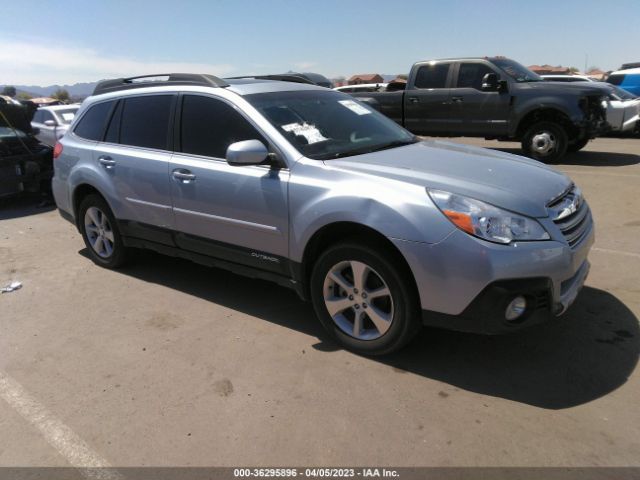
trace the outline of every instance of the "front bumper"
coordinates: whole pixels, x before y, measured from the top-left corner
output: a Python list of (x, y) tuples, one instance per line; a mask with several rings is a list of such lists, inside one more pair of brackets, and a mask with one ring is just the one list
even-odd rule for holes
[[(588, 234), (573, 248), (559, 240), (535, 242), (521, 242), (506, 246), (483, 241), (458, 230), (437, 245), (393, 240), (405, 257), (415, 277), (423, 312), (423, 323), (444, 328), (482, 333), (503, 333), (546, 321), (564, 313), (574, 301), (582, 287), (591, 267), (586, 257), (595, 239), (592, 225)], [(523, 295), (527, 301), (527, 309), (524, 315), (515, 321), (509, 322), (505, 319), (505, 307), (517, 295)]]

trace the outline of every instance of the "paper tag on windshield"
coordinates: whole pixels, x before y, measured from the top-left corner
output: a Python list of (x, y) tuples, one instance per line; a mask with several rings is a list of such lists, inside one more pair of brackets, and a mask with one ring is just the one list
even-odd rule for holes
[(352, 100), (341, 100), (338, 102), (355, 113), (359, 115), (363, 115), (372, 113), (372, 112), (363, 106)]
[(290, 123), (292, 124), (283, 125), (282, 129), (288, 132), (292, 132), (296, 135), (300, 135), (304, 137), (310, 145), (311, 144), (316, 143), (327, 140), (315, 126), (305, 123), (302, 124), (298, 123)]
[(75, 115), (75, 113), (62, 113), (62, 115), (63, 119), (67, 122), (71, 122), (73, 119)]

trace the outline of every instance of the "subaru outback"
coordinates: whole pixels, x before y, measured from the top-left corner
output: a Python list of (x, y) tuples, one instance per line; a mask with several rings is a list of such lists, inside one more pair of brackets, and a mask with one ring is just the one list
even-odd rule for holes
[(310, 299), (321, 323), (342, 346), (362, 354), (386, 354), (407, 344), (423, 324), (480, 333), (505, 333), (558, 317), (573, 303), (590, 269), (587, 255), (594, 238), (592, 216), (579, 188), (566, 176), (541, 163), (515, 155), (439, 141), (421, 140), (352, 96), (313, 85), (249, 78), (224, 80), (210, 75), (173, 74), (99, 82), (93, 95), (84, 102), (68, 132), (55, 147), (53, 191), (61, 215), (76, 225), (95, 264), (109, 268), (119, 267), (140, 247), (292, 287), (303, 299)]

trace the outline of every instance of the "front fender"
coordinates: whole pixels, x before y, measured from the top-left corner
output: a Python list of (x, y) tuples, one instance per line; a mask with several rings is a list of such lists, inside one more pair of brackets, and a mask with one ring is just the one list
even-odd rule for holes
[(577, 126), (584, 120), (585, 116), (584, 112), (580, 109), (577, 97), (559, 98), (555, 96), (539, 96), (520, 100), (516, 99), (513, 111), (513, 121), (510, 122), (511, 130), (510, 134), (513, 136), (517, 133), (522, 121), (531, 113), (544, 110), (548, 111), (552, 110), (560, 113), (567, 117), (569, 121)]
[(426, 243), (437, 243), (451, 233), (455, 228), (434, 205), (422, 187), (376, 176), (353, 172), (348, 172), (325, 165), (321, 162), (306, 159), (297, 163), (292, 173), (289, 186), (290, 218), (290, 259), (301, 262), (305, 247), (316, 232), (328, 225), (340, 222), (356, 223), (370, 228), (389, 238)]

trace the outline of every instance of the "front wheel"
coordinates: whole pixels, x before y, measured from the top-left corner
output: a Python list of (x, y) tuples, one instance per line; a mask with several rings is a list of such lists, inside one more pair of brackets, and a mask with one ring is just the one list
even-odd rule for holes
[(567, 150), (568, 146), (568, 137), (564, 128), (560, 125), (556, 123), (547, 121), (542, 121), (534, 124), (527, 129), (522, 139), (522, 148), (526, 155), (538, 160), (545, 162), (554, 162), (563, 157)]
[(335, 245), (324, 252), (313, 267), (310, 285), (312, 302), (317, 315), (328, 332), (343, 346), (357, 353), (368, 355), (382, 355), (398, 350), (411, 340), (421, 326), (419, 303), (410, 272), (401, 265), (389, 250), (368, 247), (354, 242)]

